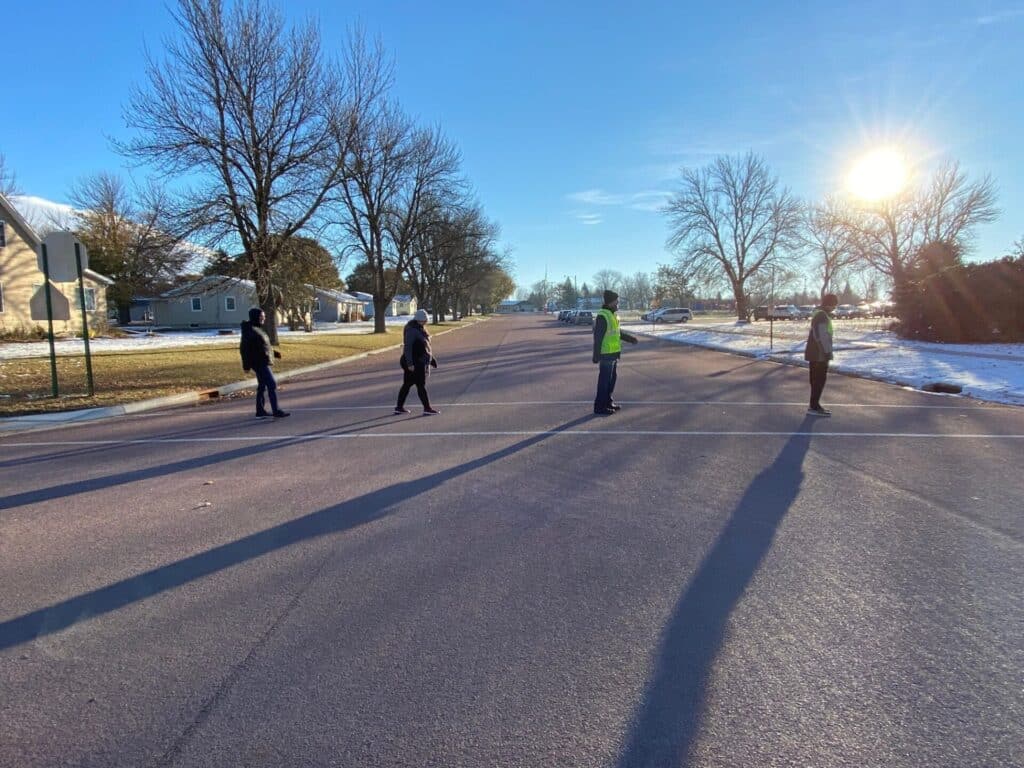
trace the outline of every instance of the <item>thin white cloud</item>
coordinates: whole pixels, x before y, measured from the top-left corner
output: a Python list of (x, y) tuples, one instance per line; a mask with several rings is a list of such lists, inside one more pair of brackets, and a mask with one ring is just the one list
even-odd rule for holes
[(599, 214), (583, 212), (573, 212), (573, 216), (581, 223), (585, 225), (597, 225), (603, 222), (603, 217)]
[(974, 19), (974, 23), (979, 26), (988, 26), (1005, 20), (1024, 16), (1024, 7), (1017, 7), (1003, 10), (990, 14), (979, 16)]
[(608, 193), (600, 189), (589, 189), (567, 195), (568, 199), (574, 202), (592, 205), (619, 205), (623, 203), (622, 196)]
[[(654, 212), (661, 210), (671, 193), (663, 190), (649, 190), (633, 193), (611, 193), (601, 189), (590, 189), (579, 192), (571, 193), (565, 197), (574, 202), (595, 206), (612, 207), (624, 207), (632, 210)], [(600, 214), (572, 211), (573, 215), (579, 218), (585, 216), (590, 219), (600, 219)]]

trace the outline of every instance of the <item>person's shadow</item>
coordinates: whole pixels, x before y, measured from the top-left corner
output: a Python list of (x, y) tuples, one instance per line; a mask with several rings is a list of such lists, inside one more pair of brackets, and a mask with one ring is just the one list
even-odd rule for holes
[(722, 643), (729, 617), (770, 548), (777, 528), (799, 494), (803, 478), (803, 462), (810, 445), (812, 417), (808, 416), (771, 464), (759, 474), (749, 486), (716, 541), (678, 601), (662, 637), (659, 657), (633, 718), (617, 764), (618, 768), (660, 768), (664, 766), (687, 766), (703, 713), (709, 674)]

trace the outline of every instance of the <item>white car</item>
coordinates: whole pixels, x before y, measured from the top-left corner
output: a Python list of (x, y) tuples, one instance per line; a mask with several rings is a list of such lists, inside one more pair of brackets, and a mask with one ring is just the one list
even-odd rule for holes
[(661, 308), (651, 315), (650, 321), (656, 323), (666, 323), (670, 322), (679, 323), (687, 322), (692, 319), (692, 312), (690, 308), (674, 307), (676, 308)]
[(794, 305), (775, 305), (769, 312), (769, 319), (778, 320), (795, 320), (800, 319), (800, 310)]

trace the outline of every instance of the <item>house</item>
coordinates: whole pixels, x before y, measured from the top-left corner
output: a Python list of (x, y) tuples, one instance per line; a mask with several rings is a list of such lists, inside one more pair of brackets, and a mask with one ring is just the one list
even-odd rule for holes
[[(417, 311), (417, 302), (416, 298), (410, 295), (396, 295), (385, 310), (385, 317), (391, 317), (411, 315)], [(373, 296), (367, 293), (354, 291), (350, 294), (361, 300), (364, 306), (364, 316), (368, 319), (374, 316)]]
[(248, 319), (248, 309), (258, 305), (255, 284), (251, 281), (220, 275), (210, 275), (192, 283), (171, 290), (150, 301), (150, 309), (154, 325), (165, 327), (188, 328), (238, 328), (242, 321)]
[[(0, 332), (25, 332), (37, 327), (47, 328), (46, 292), (42, 258), (43, 240), (25, 220), (5, 196), (0, 195)], [(50, 301), (55, 334), (81, 333), (82, 317), (77, 276), (73, 263), (61, 263), (55, 256), (70, 247), (75, 238), (68, 232), (54, 232), (46, 238), (48, 249), (55, 257), (50, 283)], [(81, 252), (84, 295), (88, 324), (93, 328), (105, 326), (107, 314), (106, 289), (115, 281), (88, 268), (88, 252), (83, 248)]]
[(354, 295), (342, 291), (308, 286), (314, 291), (313, 318), (315, 322), (356, 322), (362, 320), (364, 316), (364, 301)]
[(499, 303), (497, 308), (497, 312), (502, 314), (518, 312), (535, 312), (537, 307), (528, 301), (506, 300)]

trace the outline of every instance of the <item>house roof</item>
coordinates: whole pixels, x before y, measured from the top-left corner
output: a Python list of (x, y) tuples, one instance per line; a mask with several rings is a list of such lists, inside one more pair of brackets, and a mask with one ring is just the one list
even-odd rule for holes
[(220, 288), (226, 287), (230, 288), (236, 287), (255, 292), (255, 283), (251, 281), (222, 275), (209, 275), (186, 285), (175, 288), (161, 294), (159, 298), (172, 298), (205, 293)]
[(0, 208), (21, 229), (25, 231), (31, 241), (31, 245), (35, 248), (39, 247), (42, 243), (42, 239), (39, 235), (17, 210), (9, 200), (4, 195), (0, 194)]
[(114, 280), (91, 269), (86, 268), (82, 271), (83, 276), (92, 280), (109, 286), (114, 284)]
[(410, 295), (405, 294), (401, 295), (396, 295), (393, 297), (393, 301), (397, 301), (403, 303), (407, 303), (411, 301), (413, 297)]
[(350, 294), (359, 300), (363, 302), (372, 301), (373, 299), (372, 294), (356, 291), (351, 291)]

